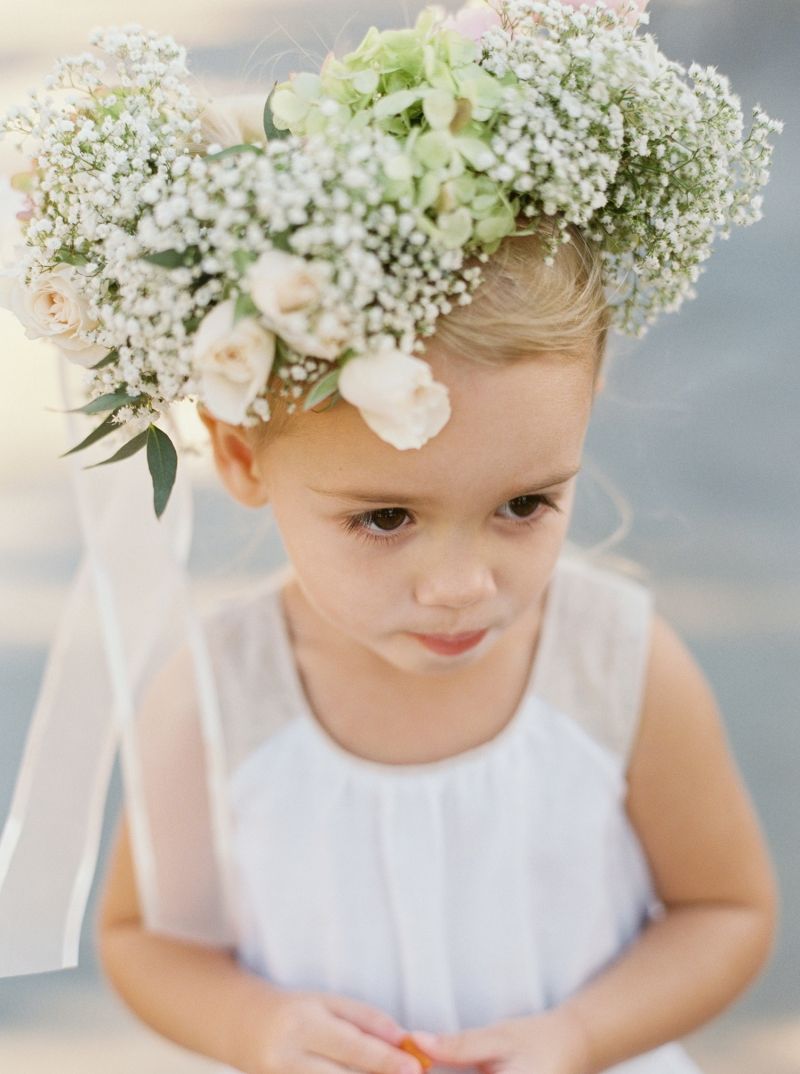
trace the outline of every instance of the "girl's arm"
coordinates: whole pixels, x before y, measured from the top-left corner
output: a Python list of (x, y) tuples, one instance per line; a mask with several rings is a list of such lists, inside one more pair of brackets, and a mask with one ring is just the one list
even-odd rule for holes
[(248, 973), (237, 964), (233, 951), (190, 943), (146, 931), (142, 926), (130, 850), (128, 827), (123, 813), (105, 882), (96, 929), (96, 945), (104, 972), (119, 995), (134, 1012), (161, 1035), (193, 1051), (243, 1070), (254, 1069), (252, 1056), (246, 1055), (255, 1011), (263, 1018), (265, 1004), (279, 992), (261, 978)]
[(135, 1013), (161, 1035), (190, 1050), (249, 1074), (278, 1074), (289, 1069), (299, 1074), (333, 1074), (346, 1068), (376, 1074), (423, 1074), (420, 1062), (401, 1045), (406, 1032), (389, 1014), (356, 998), (331, 992), (281, 989), (238, 965), (233, 951), (178, 940), (146, 930), (141, 921), (131, 857), (127, 823), (123, 813), (101, 901), (96, 938), (103, 969), (120, 996)]
[(761, 971), (773, 947), (779, 903), (777, 882), (752, 804), (729, 748), (717, 705), (702, 672), (678, 636), (661, 617), (655, 614), (641, 721), (628, 770), (627, 811), (644, 847), (666, 914), (649, 924), (621, 957), (558, 1008), (582, 1032), (586, 1052), (580, 1074), (593, 1074), (696, 1029), (728, 1006)]

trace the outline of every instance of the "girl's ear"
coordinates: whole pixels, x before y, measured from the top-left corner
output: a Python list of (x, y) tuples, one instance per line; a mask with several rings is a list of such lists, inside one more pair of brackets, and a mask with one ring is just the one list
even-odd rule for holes
[(267, 483), (242, 426), (229, 424), (213, 415), (199, 403), (196, 411), (209, 432), (217, 472), (223, 484), (233, 498), (244, 506), (257, 507), (265, 505), (268, 501)]

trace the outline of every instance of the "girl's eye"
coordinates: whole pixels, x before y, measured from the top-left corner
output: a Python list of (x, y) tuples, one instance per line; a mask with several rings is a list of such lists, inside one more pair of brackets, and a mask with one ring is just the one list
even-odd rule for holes
[(549, 497), (539, 494), (529, 494), (506, 501), (510, 505), (514, 505), (513, 510), (520, 513), (514, 516), (520, 521), (530, 521), (534, 518), (538, 520), (539, 515), (542, 513), (537, 510), (543, 503), (548, 508), (558, 509), (553, 499)]
[[(345, 531), (365, 540), (385, 544), (397, 539), (400, 533), (410, 527), (402, 525), (402, 518), (410, 513), (405, 509), (396, 507), (384, 508), (348, 517), (342, 521)], [(560, 511), (553, 498), (540, 494), (531, 494), (508, 500), (507, 504), (512, 505), (515, 513), (512, 517), (520, 526), (531, 526), (538, 524), (539, 518), (549, 509)], [(377, 530), (370, 528), (372, 524)]]
[[(400, 528), (397, 524), (401, 516), (406, 515), (405, 509), (397, 508), (384, 508), (346, 518), (343, 523), (346, 531), (368, 541), (385, 542), (393, 539), (392, 533)], [(368, 527), (371, 522), (377, 525), (385, 536), (379, 536)]]

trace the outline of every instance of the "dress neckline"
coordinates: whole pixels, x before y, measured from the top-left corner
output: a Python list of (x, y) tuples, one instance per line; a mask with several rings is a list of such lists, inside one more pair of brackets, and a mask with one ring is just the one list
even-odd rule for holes
[(526, 718), (532, 699), (538, 694), (538, 687), (543, 679), (543, 668), (548, 660), (553, 636), (557, 601), (555, 596), (560, 560), (558, 560), (548, 583), (539, 631), (539, 639), (522, 694), (515, 710), (508, 722), (490, 739), (473, 747), (434, 761), (413, 763), (396, 763), (376, 761), (351, 752), (332, 737), (314, 714), (304, 690), (292, 647), (289, 626), (282, 595), (283, 586), (293, 575), (293, 566), (288, 562), (274, 575), (269, 590), (270, 603), (275, 625), (276, 657), (292, 707), (324, 752), (341, 766), (354, 772), (392, 778), (432, 775), (490, 758), (518, 733)]

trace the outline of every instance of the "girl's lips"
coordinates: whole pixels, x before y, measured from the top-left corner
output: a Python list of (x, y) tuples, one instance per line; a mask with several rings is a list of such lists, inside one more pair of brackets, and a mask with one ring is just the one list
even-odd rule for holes
[(433, 635), (411, 634), (424, 645), (433, 651), (444, 654), (456, 654), (472, 648), (480, 642), (487, 632), (486, 628), (481, 631), (457, 635)]

